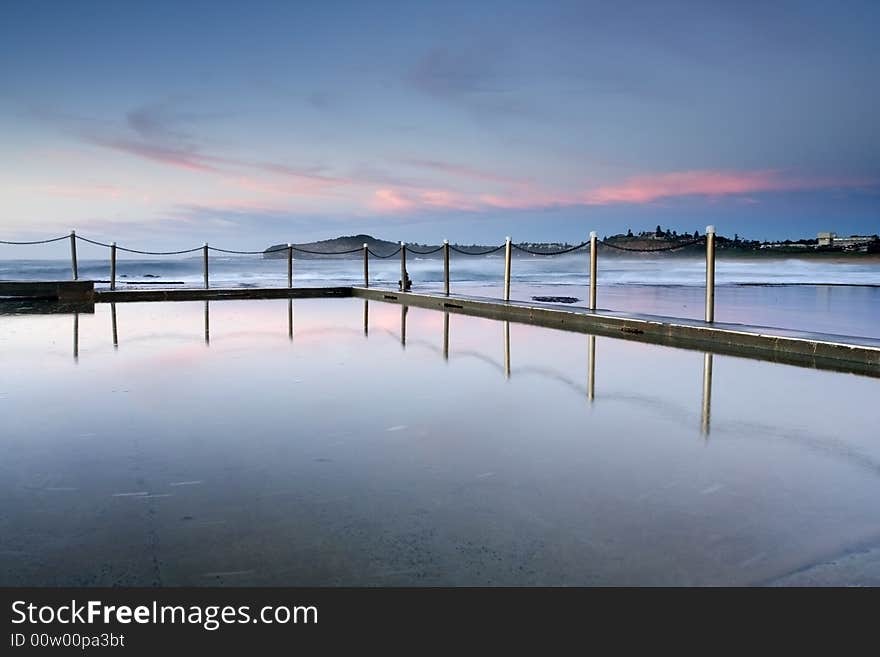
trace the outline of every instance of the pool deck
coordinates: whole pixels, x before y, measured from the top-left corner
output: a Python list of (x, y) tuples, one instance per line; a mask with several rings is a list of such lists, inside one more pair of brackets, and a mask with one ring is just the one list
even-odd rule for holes
[(352, 297), (513, 322), (723, 354), (750, 357), (811, 367), (844, 371), (880, 377), (880, 339), (826, 334), (776, 328), (629, 313), (600, 309), (594, 311), (581, 307), (550, 303), (511, 301), (471, 296), (402, 292), (391, 289), (356, 287), (279, 287), (140, 289), (95, 290), (91, 281), (66, 281), (68, 282), (0, 283), (0, 296), (27, 296), (28, 287), (43, 299), (55, 292), (59, 300), (104, 303), (249, 299), (325, 298)]

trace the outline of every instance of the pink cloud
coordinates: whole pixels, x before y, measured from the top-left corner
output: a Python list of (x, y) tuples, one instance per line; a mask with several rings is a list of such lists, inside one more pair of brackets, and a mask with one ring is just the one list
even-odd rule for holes
[(819, 178), (789, 177), (777, 171), (731, 172), (717, 171), (686, 171), (631, 178), (618, 185), (604, 186), (587, 192), (584, 197), (585, 204), (602, 205), (621, 203), (643, 204), (667, 198), (686, 196), (707, 196), (711, 197), (750, 194), (765, 192), (817, 189), (846, 186), (850, 187), (863, 185), (865, 181)]
[(392, 213), (425, 209), (468, 210), (479, 208), (479, 204), (469, 200), (465, 196), (449, 190), (431, 189), (425, 189), (414, 191), (403, 191), (391, 188), (382, 188), (374, 192), (371, 205), (373, 209), (382, 212)]
[(215, 165), (216, 159), (202, 154), (195, 149), (172, 146), (165, 146), (132, 139), (116, 138), (107, 138), (93, 135), (86, 140), (93, 144), (152, 161), (193, 171), (208, 172), (218, 172), (219, 170)]
[(402, 193), (393, 189), (385, 188), (374, 191), (372, 206), (375, 210), (382, 212), (399, 212), (413, 209), (415, 206), (415, 202), (408, 198)]
[(373, 206), (375, 210), (388, 212), (413, 211), (438, 208), (456, 210), (545, 208), (559, 206), (631, 204), (646, 204), (679, 197), (700, 196), (715, 201), (732, 196), (739, 202), (754, 204), (758, 202), (754, 195), (761, 193), (805, 190), (871, 188), (880, 185), (880, 181), (862, 178), (842, 178), (794, 176), (775, 171), (726, 172), (722, 171), (687, 171), (634, 177), (617, 184), (600, 186), (580, 192), (557, 192), (528, 185), (520, 185), (504, 193), (479, 193), (470, 195), (444, 190), (402, 191), (388, 188), (376, 191)]
[(492, 182), (503, 183), (519, 183), (518, 179), (501, 175), (494, 173), (463, 165), (435, 160), (419, 159), (405, 159), (404, 163), (421, 168), (435, 171), (469, 179)]

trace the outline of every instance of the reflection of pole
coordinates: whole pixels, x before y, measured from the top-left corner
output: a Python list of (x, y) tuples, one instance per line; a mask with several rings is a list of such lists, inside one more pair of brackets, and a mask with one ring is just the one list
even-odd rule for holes
[(77, 259), (76, 240), (75, 231), (71, 229), (70, 238), (71, 261), (72, 269), (72, 274), (73, 280), (78, 280), (78, 264)]
[(363, 321), (363, 327), (364, 335), (368, 337), (369, 331), (369, 300), (364, 298)]
[(708, 437), (710, 433), (711, 399), (712, 385), (713, 354), (707, 352), (704, 356), (703, 379), (702, 409), (701, 418), (701, 431), (704, 436)]
[(597, 291), (597, 233), (593, 230), (590, 234), (590, 280), (589, 307), (592, 311), (596, 309)]
[(510, 323), (509, 321), (504, 324), (504, 342), (505, 360), (504, 364), (505, 372), (505, 377), (509, 379), (511, 375), (510, 340)]
[(449, 356), (449, 312), (444, 312), (444, 326), (443, 349), (443, 354), (444, 360), (448, 360)]
[(117, 318), (116, 309), (116, 304), (111, 301), (111, 313), (112, 333), (113, 345), (115, 349), (118, 348)]
[(294, 327), (293, 298), (288, 299), (288, 338), (293, 341)]
[(715, 227), (710, 225), (706, 229), (706, 299), (705, 322), (714, 322), (715, 273)]
[(506, 236), (505, 249), (505, 263), (504, 286), (504, 301), (506, 302), (510, 300), (510, 289), (511, 267), (511, 258), (512, 254), (511, 249), (511, 238)]
[(596, 336), (590, 334), (589, 338), (588, 349), (588, 399), (592, 402), (595, 396), (595, 368), (596, 346)]
[(207, 300), (205, 301), (204, 324), (204, 340), (206, 345), (210, 344), (209, 318), (209, 301)]
[(406, 344), (406, 318), (409, 308), (405, 305), (401, 305), (401, 344), (404, 348)]
[(79, 351), (79, 313), (74, 313), (73, 336), (73, 356), (75, 361), (79, 360), (78, 359)]
[(444, 292), (447, 297), (450, 293), (450, 252), (448, 239), (444, 239), (443, 245), (444, 265)]

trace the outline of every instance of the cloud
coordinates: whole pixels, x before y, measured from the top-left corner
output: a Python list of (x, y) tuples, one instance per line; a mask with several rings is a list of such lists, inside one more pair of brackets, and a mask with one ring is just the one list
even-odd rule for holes
[(474, 180), (490, 182), (507, 183), (518, 183), (522, 182), (520, 179), (509, 177), (463, 165), (435, 160), (414, 158), (412, 159), (404, 159), (402, 162), (411, 166)]
[(199, 152), (195, 146), (179, 145), (166, 145), (120, 136), (93, 134), (83, 136), (84, 141), (97, 146), (110, 149), (152, 161), (193, 171), (210, 172), (218, 172), (222, 170), (216, 165), (223, 160), (205, 155)]
[(605, 205), (621, 203), (638, 204), (649, 203), (667, 198), (693, 196), (719, 197), (760, 193), (839, 188), (855, 188), (876, 186), (878, 182), (860, 178), (850, 179), (840, 178), (792, 176), (773, 170), (746, 172), (706, 171), (694, 171), (676, 172), (631, 178), (620, 184), (600, 187), (586, 193), (582, 201), (588, 205)]
[(372, 209), (382, 213), (397, 213), (429, 209), (454, 210), (475, 210), (478, 206), (461, 195), (449, 190), (433, 189), (426, 189), (415, 191), (405, 191), (388, 188), (381, 188), (374, 191), (371, 205)]
[(644, 205), (675, 198), (701, 197), (715, 201), (729, 197), (750, 204), (759, 203), (756, 194), (840, 189), (845, 190), (875, 189), (880, 187), (880, 180), (863, 178), (819, 177), (795, 176), (776, 171), (757, 171), (733, 172), (711, 171), (675, 172), (633, 177), (616, 184), (593, 187), (580, 192), (570, 193), (541, 188), (526, 184), (512, 187), (504, 193), (460, 194), (449, 191), (427, 190), (408, 192), (390, 188), (377, 190), (373, 206), (376, 210), (392, 212), (438, 209), (465, 210), (520, 210), (580, 206)]
[(414, 88), (430, 96), (438, 98), (456, 98), (471, 94), (505, 91), (498, 84), (497, 77), (487, 58), (480, 53), (470, 52), (462, 52), (454, 53), (444, 48), (436, 48), (429, 51), (417, 61), (407, 78)]
[(503, 117), (535, 116), (536, 112), (532, 104), (517, 96), (516, 74), (510, 68), (510, 52), (500, 44), (488, 45), (484, 43), (479, 46), (454, 52), (446, 48), (435, 48), (429, 51), (418, 60), (405, 77), (405, 82), (416, 91), (433, 99), (460, 107), (482, 121), (488, 119), (493, 120)]

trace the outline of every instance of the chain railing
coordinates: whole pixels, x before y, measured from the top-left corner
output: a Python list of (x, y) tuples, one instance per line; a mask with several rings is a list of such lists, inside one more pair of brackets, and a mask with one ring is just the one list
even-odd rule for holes
[(595, 232), (591, 232), (589, 240), (557, 250), (534, 249), (522, 244), (514, 244), (509, 237), (500, 245), (482, 249), (449, 244), (447, 239), (438, 247), (422, 250), (401, 242), (397, 248), (386, 254), (376, 252), (365, 242), (362, 247), (335, 251), (316, 250), (290, 244), (281, 247), (258, 251), (228, 249), (211, 246), (206, 242), (200, 247), (168, 251), (152, 251), (131, 248), (103, 242), (78, 235), (72, 230), (69, 235), (46, 239), (27, 241), (0, 240), (0, 245), (42, 245), (66, 240), (70, 241), (72, 279), (78, 280), (77, 241), (104, 248), (110, 248), (111, 290), (116, 290), (117, 252), (154, 256), (176, 256), (202, 252), (204, 288), (209, 289), (209, 252), (248, 256), (287, 252), (287, 288), (293, 288), (293, 270), (294, 252), (314, 256), (342, 256), (363, 253), (364, 287), (370, 286), (369, 265), (370, 257), (382, 260), (400, 255), (400, 272), (399, 289), (405, 292), (410, 290), (411, 284), (406, 265), (406, 252), (422, 256), (443, 252), (444, 272), (444, 295), (450, 295), (450, 252), (461, 255), (479, 257), (505, 250), (503, 301), (510, 302), (512, 258), (513, 249), (531, 256), (550, 257), (572, 253), (589, 246), (590, 255), (589, 276), (589, 309), (595, 312), (597, 299), (598, 259), (599, 246), (619, 251), (638, 253), (654, 253), (676, 251), (702, 244), (706, 244), (706, 322), (714, 322), (715, 248), (715, 228), (708, 225), (705, 237), (647, 248), (633, 247), (598, 239)]

